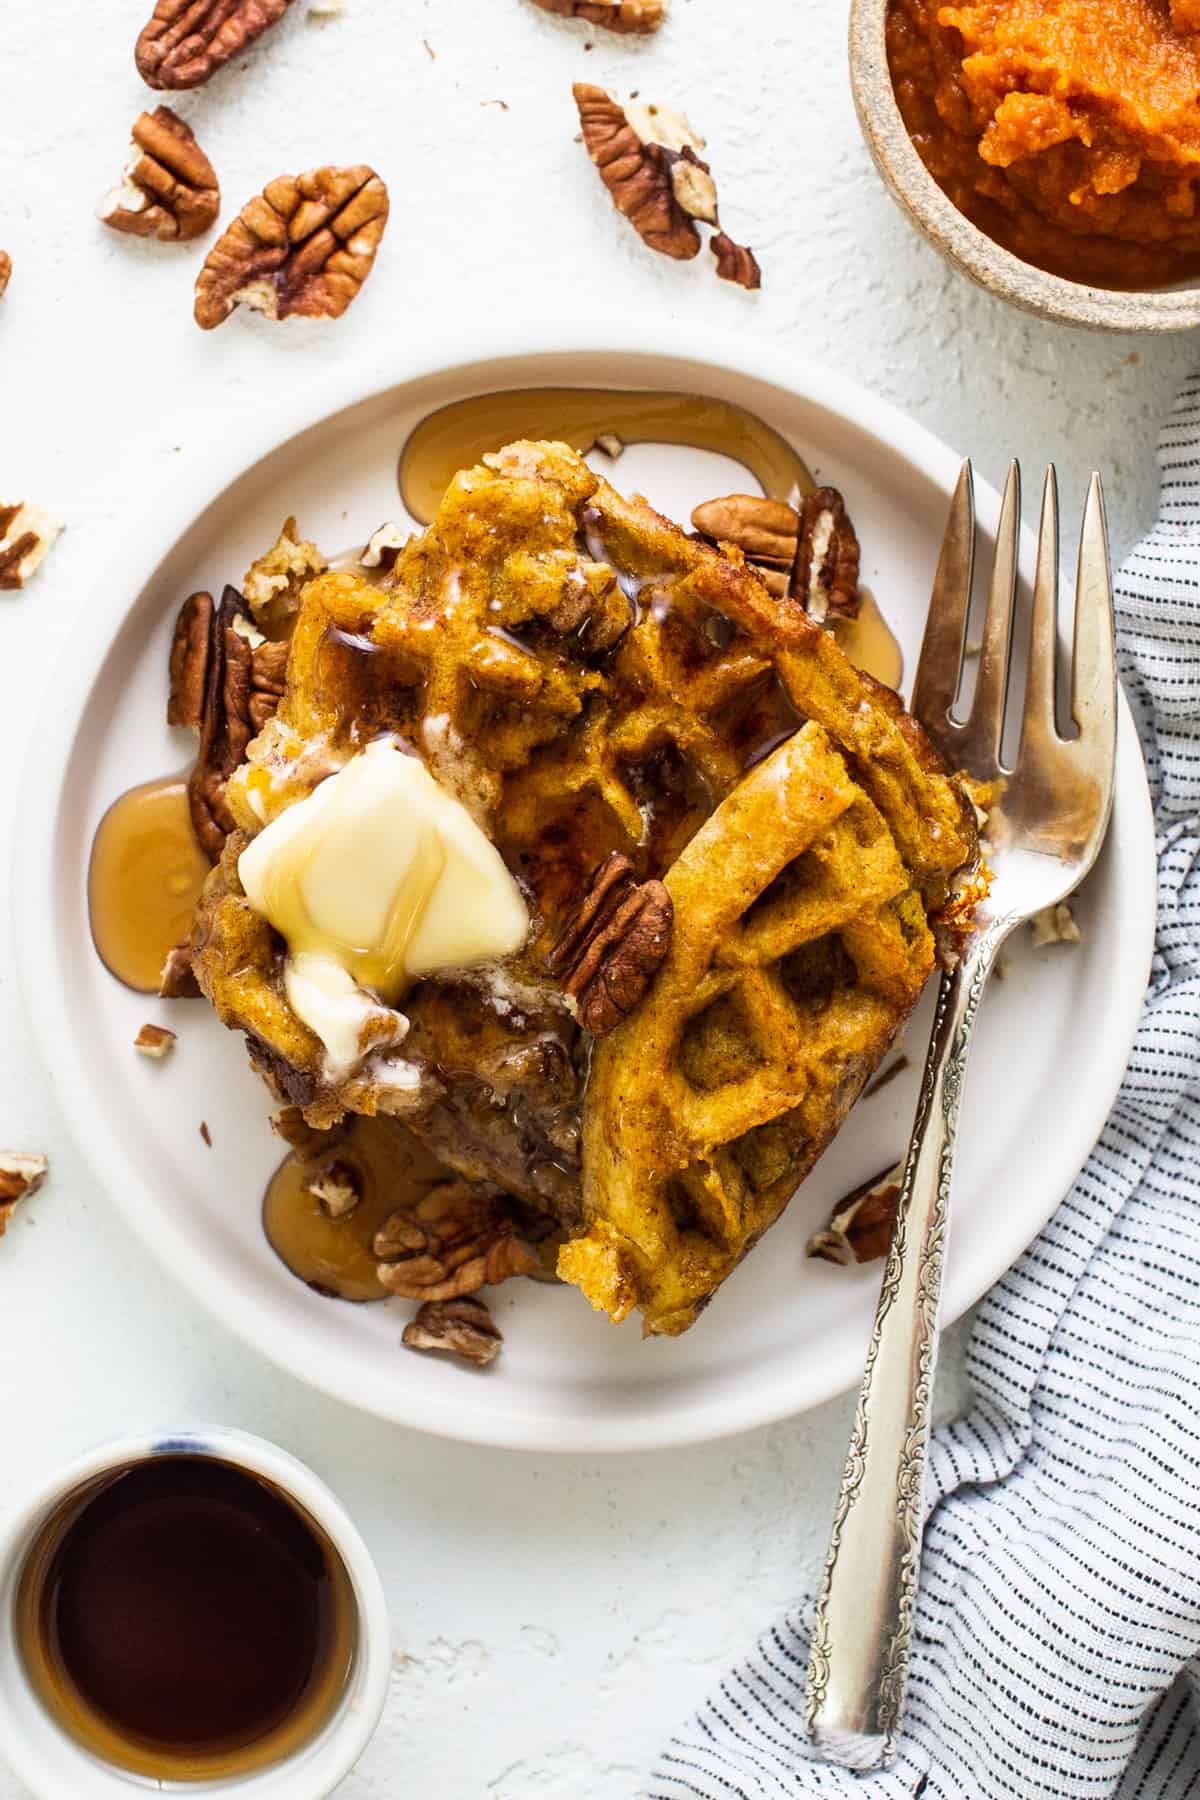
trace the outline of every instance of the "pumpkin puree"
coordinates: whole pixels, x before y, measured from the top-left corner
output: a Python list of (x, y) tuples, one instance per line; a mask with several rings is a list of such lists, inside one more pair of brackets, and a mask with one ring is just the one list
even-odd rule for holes
[(1200, 0), (981, 0), (976, 4), (945, 4), (943, 0), (891, 0), (886, 26), (889, 62), (900, 111), (921, 157), (940, 186), (968, 218), (1020, 258), (1078, 282), (1121, 288), (1149, 287), (1200, 274), (1200, 32)]

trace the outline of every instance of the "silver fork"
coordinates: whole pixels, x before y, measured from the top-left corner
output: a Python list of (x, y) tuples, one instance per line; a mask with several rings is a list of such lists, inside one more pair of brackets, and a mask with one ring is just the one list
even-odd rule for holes
[(962, 673), (975, 550), (973, 476), (968, 462), (959, 476), (933, 591), (911, 707), (950, 764), (983, 781), (1004, 780), (994, 880), (981, 922), (956, 968), (943, 974), (891, 1248), (885, 1270), (818, 1602), (808, 1668), (808, 1727), (822, 1758), (861, 1770), (893, 1756), (904, 1705), (920, 1558), (923, 1490), (938, 1334), (938, 1310), (960, 1094), (979, 1000), (999, 947), (1019, 922), (1067, 897), (1091, 868), (1102, 845), (1111, 811), (1116, 729), (1116, 690), (1111, 589), (1100, 477), (1092, 476), (1083, 517), (1077, 578), (1071, 704), (1076, 735), (1061, 737), (1056, 726), (1058, 542), (1057, 487), (1053, 466), (1046, 472), (1019, 748), (1011, 771), (1001, 762), (1019, 560), (1020, 474), (1014, 462), (1005, 488), (973, 706), (965, 724), (951, 717)]

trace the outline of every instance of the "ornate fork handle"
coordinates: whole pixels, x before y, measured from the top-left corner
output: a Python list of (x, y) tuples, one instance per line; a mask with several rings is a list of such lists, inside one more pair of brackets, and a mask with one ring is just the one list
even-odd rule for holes
[(954, 970), (943, 975), (891, 1248), (886, 1265), (817, 1606), (808, 1669), (808, 1728), (824, 1757), (853, 1768), (871, 1768), (891, 1758), (900, 1723), (910, 1655), (921, 1543), (922, 1505), (938, 1334), (938, 1313), (960, 1095), (979, 1000), (997, 951), (1014, 921), (1009, 915), (989, 922)]

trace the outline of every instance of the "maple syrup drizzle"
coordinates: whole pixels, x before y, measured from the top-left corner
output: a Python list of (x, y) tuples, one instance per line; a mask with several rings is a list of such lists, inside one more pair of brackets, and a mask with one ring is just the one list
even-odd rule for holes
[(850, 662), (889, 688), (899, 690), (904, 671), (903, 655), (899, 643), (884, 618), (873, 595), (863, 589), (858, 617), (854, 619), (834, 618), (832, 624), (835, 637)]
[(609, 433), (627, 444), (655, 442), (713, 451), (738, 461), (752, 473), (768, 497), (793, 503), (816, 486), (808, 468), (790, 444), (761, 418), (732, 402), (673, 392), (633, 392), (583, 388), (541, 388), (489, 393), (458, 401), (431, 414), (415, 427), (402, 448), (398, 473), (400, 493), (408, 513), (421, 524), (430, 523), (452, 478), (461, 470), (476, 465), (485, 454), (519, 439), (562, 441), (584, 453)]
[[(324, 1294), (347, 1301), (368, 1302), (388, 1297), (376, 1274), (378, 1259), (371, 1248), (376, 1233), (396, 1208), (411, 1206), (438, 1183), (454, 1177), (403, 1125), (386, 1117), (353, 1116), (345, 1126), (329, 1133), (329, 1146), (306, 1155), (294, 1149), (272, 1176), (263, 1201), (263, 1228), (270, 1245), (292, 1274)], [(362, 1197), (353, 1210), (339, 1219), (332, 1218), (306, 1184), (334, 1164), (342, 1164), (356, 1180)]]
[(135, 786), (115, 801), (102, 818), (93, 841), (88, 874), (88, 909), (93, 942), (104, 964), (118, 980), (139, 992), (158, 993), (162, 968), (169, 951), (189, 936), (193, 911), (210, 866), (194, 836), (188, 804), (186, 777), (174, 776)]

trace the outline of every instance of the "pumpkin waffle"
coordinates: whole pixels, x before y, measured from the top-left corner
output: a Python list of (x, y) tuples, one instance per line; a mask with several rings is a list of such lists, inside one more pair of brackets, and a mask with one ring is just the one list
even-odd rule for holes
[[(397, 1113), (452, 1167), (554, 1217), (565, 1239), (559, 1271), (616, 1319), (641, 1306), (649, 1331), (682, 1331), (782, 1206), (835, 1131), (905, 1019), (934, 963), (937, 927), (969, 928), (970, 904), (959, 896), (977, 847), (972, 808), (896, 695), (853, 667), (798, 600), (773, 598), (735, 550), (697, 542), (639, 500), (625, 500), (565, 445), (517, 443), (454, 478), (432, 527), (400, 549), (390, 567), (319, 573), (300, 596), (279, 710), (254, 741), (224, 796), (235, 827), (196, 912), (192, 959), (201, 986), (227, 1024), (243, 1031), (269, 1084), (322, 1127), (348, 1111)], [(387, 733), (416, 754), (487, 832), (523, 891), (532, 920), (528, 943), (504, 962), (423, 979), (402, 999), (407, 1035), (382, 1002), (354, 1072), (332, 1082), (320, 1041), (287, 1007), (281, 942), (241, 892), (236, 863), (250, 838), (374, 738)], [(627, 1019), (594, 1040), (550, 969), (598, 869), (616, 855), (635, 884), (664, 883), (675, 913), (664, 962)]]

